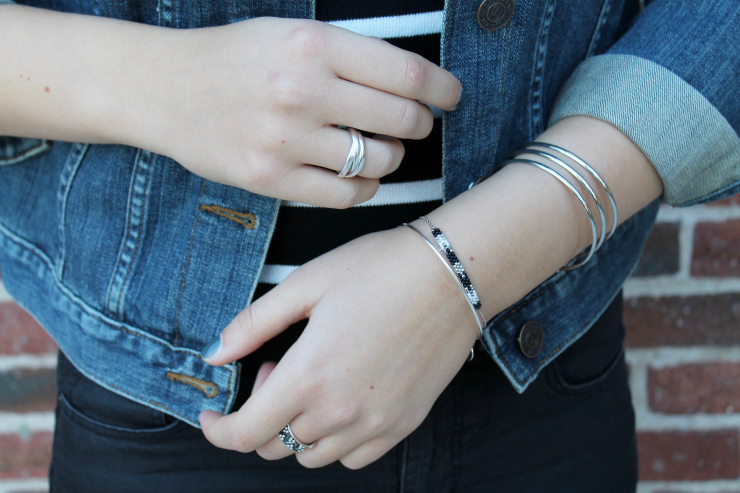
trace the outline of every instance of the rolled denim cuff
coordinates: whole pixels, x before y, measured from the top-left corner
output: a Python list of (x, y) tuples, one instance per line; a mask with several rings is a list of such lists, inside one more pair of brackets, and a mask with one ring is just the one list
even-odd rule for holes
[(725, 117), (701, 93), (680, 77), (657, 63), (633, 55), (607, 54), (590, 58), (581, 63), (563, 86), (553, 106), (549, 126), (568, 116), (582, 115), (597, 118), (610, 123), (627, 135), (643, 152), (655, 167), (664, 184), (663, 202), (679, 206), (719, 199), (740, 191), (740, 138)]
[(5, 4), (13, 4), (16, 3), (11, 0), (0, 0), (0, 5)]

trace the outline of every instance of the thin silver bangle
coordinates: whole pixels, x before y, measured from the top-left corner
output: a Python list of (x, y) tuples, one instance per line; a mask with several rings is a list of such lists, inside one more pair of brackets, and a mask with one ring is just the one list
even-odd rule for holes
[(612, 208), (613, 216), (613, 221), (611, 230), (606, 239), (608, 240), (614, 233), (618, 224), (618, 212), (616, 202), (613, 193), (605, 182), (595, 170), (583, 160), (573, 153), (565, 149), (555, 145), (543, 142), (531, 142), (525, 145), (528, 146), (534, 146), (546, 148), (553, 150), (573, 160), (589, 172), (599, 183), (602, 186), (608, 197)]
[(511, 156), (518, 156), (526, 154), (532, 154), (544, 157), (562, 167), (582, 185), (588, 192), (591, 197), (594, 201), (597, 207), (600, 219), (601, 227), (601, 233), (596, 246), (596, 252), (601, 247), (606, 238), (606, 219), (603, 207), (596, 193), (590, 185), (574, 168), (564, 161), (546, 152), (533, 149), (528, 149), (522, 148), (513, 152)]
[(576, 197), (584, 208), (591, 226), (592, 234), (592, 242), (588, 253), (583, 261), (573, 264), (568, 264), (560, 268), (559, 271), (567, 270), (571, 270), (579, 267), (583, 265), (591, 259), (596, 249), (598, 237), (595, 221), (593, 215), (590, 210), (587, 203), (583, 197), (573, 185), (559, 173), (549, 166), (532, 160), (516, 158), (507, 160), (503, 164), (517, 163), (528, 164), (536, 167), (548, 173), (557, 179), (567, 187)]
[[(445, 266), (452, 275), (456, 283), (463, 294), (465, 299), (472, 311), (479, 329), (479, 335), (476, 340), (480, 339), (483, 335), (483, 328), (487, 323), (482, 313), (474, 307), (467, 295), (465, 290), (462, 284), (459, 280), (456, 273), (449, 264), (444, 255), (427, 237), (411, 224), (404, 223), (397, 227), (407, 226), (423, 238), (428, 245), (442, 261)], [(474, 357), (474, 349), (471, 347), (471, 353), (467, 361), (471, 361)]]

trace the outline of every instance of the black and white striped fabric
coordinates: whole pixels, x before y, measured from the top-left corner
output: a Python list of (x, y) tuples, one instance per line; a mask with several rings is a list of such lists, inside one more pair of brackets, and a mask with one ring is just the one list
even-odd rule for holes
[[(441, 112), (435, 111), (434, 127), (430, 136), (421, 141), (403, 140), (406, 150), (404, 159), (397, 171), (381, 179), (379, 191), (372, 200), (344, 210), (325, 209), (295, 202), (282, 202), (275, 230), (255, 295), (255, 299), (263, 295), (300, 265), (355, 238), (372, 232), (394, 228), (404, 222), (410, 222), (442, 204), (442, 159)], [(444, 0), (378, 0), (371, 2), (348, 2), (344, 0), (317, 0), (316, 18), (361, 34), (383, 38), (397, 47), (417, 53), (436, 64), (440, 63), (440, 37), (443, 24)], [(296, 324), (252, 354), (254, 358), (264, 360), (278, 360), (296, 339), (305, 326), (303, 322)]]

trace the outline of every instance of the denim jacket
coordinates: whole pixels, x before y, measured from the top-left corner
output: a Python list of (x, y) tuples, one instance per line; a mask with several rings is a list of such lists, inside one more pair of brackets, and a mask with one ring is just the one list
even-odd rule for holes
[[(239, 376), (238, 363), (212, 368), (198, 353), (252, 298), (276, 222), (280, 201), (202, 179), (166, 157), (130, 147), (0, 137), (0, 236), (0, 264), (6, 289), (38, 319), (81, 372), (108, 389), (198, 426), (198, 413), (206, 408), (228, 413), (234, 404)], [(571, 115), (587, 115), (610, 122), (631, 138), (653, 163), (665, 184), (664, 202), (681, 206), (724, 198), (740, 191), (740, 79), (740, 4), (733, 0), (654, 0), (635, 18), (624, 11), (623, 0), (503, 0), (514, 12), (509, 21), (497, 30), (484, 30), (477, 21), (480, 0), (446, 0), (441, 41), (441, 65), (461, 80), (467, 98), (457, 111), (443, 114), (443, 177), (445, 201), (467, 190), (470, 183), (491, 172), (515, 147), (536, 137), (550, 124)], [(588, 330), (619, 290), (636, 263), (657, 211), (658, 200), (623, 223), (586, 266), (554, 275), (488, 323), (481, 343), (517, 390), (522, 393), (544, 367)], [(40, 7), (179, 28), (213, 26), (260, 16), (313, 18), (314, 0), (27, 0)], [(544, 331), (543, 349), (534, 357), (525, 356), (516, 339), (527, 321), (537, 321)], [(213, 213), (215, 206), (243, 213), (251, 220), (238, 223)]]

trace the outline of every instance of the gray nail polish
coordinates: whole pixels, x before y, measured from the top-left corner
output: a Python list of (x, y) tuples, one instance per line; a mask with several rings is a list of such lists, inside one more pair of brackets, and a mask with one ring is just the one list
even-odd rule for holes
[(459, 97), (457, 102), (456, 107), (457, 109), (460, 105), (460, 104), (464, 102), (465, 98), (465, 92), (463, 88), (461, 86), (461, 89)]
[(215, 356), (221, 350), (222, 346), (222, 341), (220, 333), (218, 336), (205, 345), (201, 351), (201, 355), (203, 359), (207, 360)]

